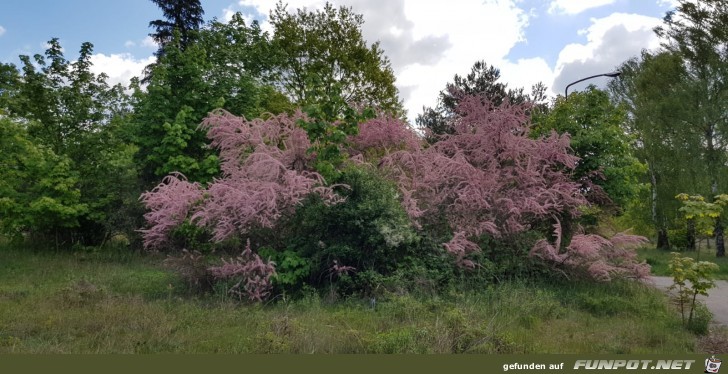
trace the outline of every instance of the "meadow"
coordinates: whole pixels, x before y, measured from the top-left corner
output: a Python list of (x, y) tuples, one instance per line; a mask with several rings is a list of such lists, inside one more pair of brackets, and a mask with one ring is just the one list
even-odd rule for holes
[[(645, 247), (637, 250), (639, 258), (647, 262), (651, 267), (651, 271), (653, 275), (666, 276), (670, 276), (669, 269), (669, 264), (671, 257), (671, 251), (660, 250), (650, 247)], [(697, 250), (693, 251), (679, 251), (681, 256), (694, 258), (697, 261), (707, 261), (716, 263), (719, 267), (718, 271), (714, 273), (715, 279), (724, 280), (728, 280), (728, 257), (716, 257), (714, 248), (703, 242), (701, 247)]]
[(483, 285), (482, 289), (437, 296), (389, 294), (373, 302), (355, 297), (336, 299), (312, 292), (294, 300), (277, 297), (265, 304), (247, 304), (218, 291), (202, 294), (190, 293), (180, 278), (160, 265), (163, 255), (119, 250), (60, 252), (4, 248), (0, 252), (0, 353), (510, 353), (690, 353), (700, 351), (699, 336), (683, 328), (675, 311), (661, 292), (635, 282), (615, 282), (607, 284), (558, 281), (510, 281), (495, 285)]

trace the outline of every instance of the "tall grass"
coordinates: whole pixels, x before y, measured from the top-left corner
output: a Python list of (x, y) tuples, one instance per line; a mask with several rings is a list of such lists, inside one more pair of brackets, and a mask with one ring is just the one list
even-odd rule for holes
[(295, 301), (281, 300), (265, 305), (241, 305), (220, 294), (197, 296), (185, 293), (182, 281), (158, 265), (160, 257), (100, 252), (62, 253), (39, 253), (0, 249), (0, 353), (397, 353), (686, 353), (695, 351), (696, 337), (682, 328), (679, 319), (660, 292), (636, 283), (591, 284), (510, 282), (494, 286), (484, 286), (482, 290), (421, 298), (405, 295), (387, 295), (374, 304), (356, 297), (331, 303), (313, 293)]
[[(642, 248), (637, 250), (638, 256), (647, 262), (651, 267), (651, 271), (653, 275), (666, 276), (670, 276), (668, 265), (670, 261), (670, 255), (671, 251), (661, 250), (653, 248)], [(680, 255), (687, 257), (691, 257), (697, 260), (704, 261), (708, 261), (716, 263), (719, 267), (718, 271), (714, 273), (715, 279), (728, 280), (728, 257), (716, 257), (714, 248), (710, 247), (703, 247), (698, 251), (682, 251)]]

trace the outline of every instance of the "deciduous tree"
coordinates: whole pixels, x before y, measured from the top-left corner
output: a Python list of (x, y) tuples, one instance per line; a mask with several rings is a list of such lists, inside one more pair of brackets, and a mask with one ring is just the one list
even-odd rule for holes
[[(120, 85), (108, 86), (105, 74), (96, 75), (91, 72), (93, 47), (90, 43), (83, 43), (76, 61), (65, 60), (61, 46), (57, 39), (52, 39), (44, 55), (35, 55), (32, 60), (27, 56), (20, 56), (23, 65), (21, 72), (11, 65), (3, 66), (4, 73), (0, 87), (0, 102), (3, 114), (17, 123), (23, 124), (23, 131), (28, 135), (27, 139), (43, 156), (37, 160), (50, 159), (57, 160), (49, 163), (57, 165), (54, 172), (59, 179), (64, 172), (67, 181), (74, 181), (72, 185), (67, 183), (58, 184), (70, 191), (79, 191), (79, 203), (86, 207), (76, 210), (77, 217), (69, 218), (69, 225), (56, 221), (59, 237), (68, 244), (72, 242), (99, 243), (106, 234), (118, 229), (111, 224), (111, 217), (129, 201), (127, 189), (135, 178), (131, 157), (134, 151), (133, 147), (123, 143), (119, 135), (120, 129), (130, 111), (129, 99)], [(53, 194), (49, 191), (47, 197), (52, 198)]]
[(300, 113), (293, 117), (284, 114), (264, 120), (260, 119), (249, 121), (225, 112), (218, 112), (205, 119), (203, 126), (215, 147), (220, 150), (222, 177), (213, 181), (205, 188), (178, 175), (170, 175), (153, 190), (141, 196), (149, 211), (145, 216), (150, 227), (143, 231), (145, 248), (159, 248), (168, 245), (170, 230), (188, 220), (199, 226), (208, 228), (213, 234), (213, 240), (220, 241), (249, 234), (252, 229), (274, 227), (281, 217), (292, 212), (309, 194), (317, 193), (329, 203), (341, 201), (329, 186), (325, 186), (320, 174), (313, 171), (312, 157), (308, 152), (311, 144), (305, 131), (296, 125), (297, 119), (302, 118)]
[[(689, 94), (690, 111), (691, 115), (686, 121), (686, 125), (703, 136), (702, 142), (703, 160), (706, 164), (710, 178), (711, 195), (715, 196), (727, 187), (726, 153), (728, 144), (725, 139), (728, 134), (728, 119), (726, 115), (728, 107), (725, 100), (728, 95), (728, 31), (728, 5), (725, 1), (715, 0), (700, 0), (694, 1), (680, 0), (675, 10), (665, 16), (663, 25), (656, 28), (656, 32), (664, 41), (663, 46), (668, 50), (682, 57), (688, 79), (686, 90)], [(722, 222), (718, 220), (715, 227), (716, 253), (718, 257), (725, 256)]]
[(280, 1), (270, 15), (270, 21), (274, 28), (273, 46), (283, 54), (283, 60), (279, 67), (279, 79), (281, 90), (296, 104), (304, 106), (314, 103), (322, 104), (325, 99), (319, 93), (330, 92), (337, 84), (346, 103), (375, 107), (382, 111), (403, 116), (403, 108), (394, 84), (395, 77), (389, 62), (378, 42), (369, 44), (362, 36), (361, 28), (364, 22), (363, 17), (345, 6), (337, 8), (328, 3), (320, 10), (299, 9), (290, 14)]
[(645, 169), (632, 153), (632, 147), (635, 140), (623, 131), (622, 126), (627, 119), (627, 113), (624, 107), (612, 103), (607, 92), (597, 89), (593, 85), (583, 91), (572, 93), (568, 101), (561, 98), (554, 100), (552, 108), (547, 112), (537, 114), (533, 118), (534, 123), (532, 135), (536, 136), (548, 134), (552, 129), (561, 134), (569, 134), (572, 153), (579, 158), (573, 173), (573, 178), (581, 184), (583, 192), (589, 201), (611, 212), (618, 211), (626, 207), (636, 196), (639, 185), (639, 178)]
[(528, 137), (529, 128), (528, 105), (505, 103), (497, 107), (482, 95), (461, 96), (456, 111), (457, 116), (451, 124), (453, 132), (426, 149), (397, 151), (383, 159), (382, 165), (399, 184), (403, 197), (403, 205), (412, 218), (424, 225), (446, 221), (453, 238), (446, 246), (462, 265), (472, 266), (466, 256), (477, 251), (476, 238), (484, 234), (499, 237), (504, 237), (532, 229), (556, 217), (578, 215), (577, 208), (587, 202), (579, 191), (579, 185), (570, 179), (568, 172), (575, 167), (578, 159), (569, 153), (569, 136), (554, 133), (536, 140)]
[(79, 174), (73, 169), (71, 160), (64, 156), (56, 155), (49, 147), (34, 143), (22, 125), (7, 118), (0, 117), (0, 172), (3, 176), (0, 181), (0, 232), (10, 237), (20, 237), (24, 234), (40, 234), (47, 235), (49, 239), (55, 239), (58, 246), (59, 235), (65, 230), (78, 228), (82, 219), (89, 211), (89, 204), (83, 203), (79, 186)]
[(665, 51), (654, 54), (644, 51), (640, 57), (627, 60), (619, 69), (622, 74), (618, 80), (611, 81), (609, 87), (614, 100), (625, 106), (629, 114), (625, 123), (625, 130), (636, 139), (634, 150), (635, 156), (648, 167), (645, 182), (650, 184), (650, 193), (645, 199), (650, 204), (636, 205), (637, 209), (648, 215), (645, 219), (651, 220), (657, 234), (657, 247), (666, 249), (670, 247), (668, 231), (676, 226), (679, 205), (673, 196), (685, 191), (697, 194), (710, 193), (710, 177), (704, 157), (704, 134), (699, 127), (691, 125), (694, 112), (690, 78), (682, 59), (678, 54)]
[(254, 118), (266, 112), (278, 113), (294, 109), (289, 101), (273, 87), (271, 76), (276, 54), (271, 49), (267, 34), (262, 31), (257, 23), (247, 26), (241, 15), (237, 13), (228, 24), (212, 21), (207, 27), (196, 31), (197, 37), (193, 43), (184, 46), (180, 32), (174, 31), (172, 39), (164, 47), (165, 51), (148, 70), (146, 92), (140, 91), (134, 114), (134, 142), (139, 148), (137, 158), (141, 171), (142, 183), (146, 189), (155, 184), (166, 175), (172, 172), (180, 172), (193, 181), (208, 181), (219, 172), (217, 154), (208, 146), (204, 131), (199, 130), (198, 126), (209, 112), (220, 107), (234, 114)]

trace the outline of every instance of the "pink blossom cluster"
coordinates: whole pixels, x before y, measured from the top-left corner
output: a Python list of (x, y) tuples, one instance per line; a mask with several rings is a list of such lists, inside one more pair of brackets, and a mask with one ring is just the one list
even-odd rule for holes
[(565, 248), (561, 249), (561, 229), (560, 224), (556, 223), (555, 228), (556, 243), (552, 244), (544, 239), (537, 242), (530, 252), (530, 256), (542, 259), (568, 277), (586, 278), (609, 283), (614, 277), (642, 279), (650, 275), (650, 266), (643, 262), (639, 262), (633, 249), (648, 242), (647, 238), (640, 236), (621, 233), (616, 235), (609, 239), (596, 235), (577, 234), (573, 236), (570, 244)]
[(203, 189), (199, 183), (190, 183), (180, 173), (175, 173), (164, 178), (163, 182), (152, 190), (141, 195), (141, 200), (149, 211), (143, 216), (150, 227), (149, 229), (140, 230), (144, 238), (144, 248), (159, 248), (168, 243), (170, 231), (181, 224), (188, 216), (194, 204), (203, 197)]
[(528, 106), (504, 104), (497, 107), (480, 97), (470, 96), (461, 99), (456, 116), (452, 122), (453, 132), (427, 148), (407, 149), (392, 153), (382, 159), (382, 167), (398, 184), (403, 196), (403, 205), (410, 216), (419, 223), (444, 216), (455, 235), (444, 247), (457, 258), (460, 264), (467, 267), (473, 265), (465, 262), (465, 256), (480, 249), (470, 238), (486, 233), (496, 237), (502, 237), (528, 230), (532, 224), (560, 214), (577, 215), (577, 207), (587, 203), (579, 189), (579, 185), (570, 179), (568, 171), (574, 169), (577, 158), (569, 153), (569, 137), (553, 133), (547, 137), (535, 139), (528, 138), (529, 118), (527, 112)]
[(271, 277), (275, 276), (275, 263), (268, 261), (263, 261), (258, 254), (252, 252), (250, 245), (249, 239), (246, 246), (241, 255), (234, 259), (227, 260), (223, 258), (223, 264), (219, 266), (213, 266), (208, 269), (214, 278), (228, 280), (238, 280), (228, 291), (230, 293), (239, 297), (242, 300), (245, 296), (251, 301), (262, 301), (268, 298), (272, 286), (271, 281)]
[(387, 154), (401, 150), (416, 150), (421, 148), (422, 140), (414, 130), (403, 120), (382, 115), (378, 117), (367, 121), (360, 125), (358, 134), (350, 139), (352, 147), (351, 153), (354, 155), (365, 154), (371, 151), (381, 152)]
[(145, 217), (151, 228), (143, 231), (145, 248), (158, 248), (167, 244), (169, 231), (187, 219), (199, 226), (210, 228), (215, 241), (222, 241), (236, 235), (242, 235), (257, 227), (271, 228), (285, 214), (290, 212), (313, 192), (319, 194), (326, 203), (334, 204), (343, 201), (312, 167), (313, 155), (307, 153), (311, 145), (305, 131), (295, 124), (303, 116), (300, 112), (290, 116), (284, 114), (266, 119), (257, 119), (250, 121), (223, 111), (217, 111), (206, 118), (200, 127), (207, 130), (211, 145), (219, 149), (223, 175), (204, 188), (197, 183), (190, 183), (179, 174), (170, 176), (154, 189), (142, 195), (142, 200), (150, 211)]

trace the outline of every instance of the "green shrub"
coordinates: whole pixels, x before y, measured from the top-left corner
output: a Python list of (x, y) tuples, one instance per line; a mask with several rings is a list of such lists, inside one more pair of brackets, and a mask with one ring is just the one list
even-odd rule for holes
[(187, 219), (183, 223), (171, 230), (170, 235), (170, 239), (171, 247), (178, 250), (184, 250), (197, 251), (203, 253), (210, 253), (215, 245), (211, 241), (211, 236), (207, 230), (192, 223)]
[(386, 354), (399, 353), (425, 353), (423, 352), (418, 352), (414, 333), (411, 328), (403, 328), (401, 329), (386, 331), (380, 333), (376, 335), (373, 345), (374, 353), (382, 353)]
[(527, 231), (516, 235), (511, 236), (506, 239), (498, 239), (488, 236), (482, 236), (478, 244), (482, 247), (482, 252), (474, 256), (474, 261), (480, 265), (477, 269), (465, 274), (471, 285), (477, 288), (485, 284), (501, 282), (508, 280), (526, 279), (546, 276), (553, 274), (541, 262), (533, 260), (528, 254), (536, 241), (542, 237), (538, 231)]
[(686, 326), (688, 330), (696, 334), (701, 335), (707, 335), (709, 331), (709, 326), (713, 316), (706, 306), (701, 303), (696, 304), (692, 320), (690, 320)]
[(276, 265), (276, 275), (273, 279), (273, 285), (279, 292), (286, 291), (299, 291), (302, 285), (309, 279), (311, 272), (311, 263), (310, 259), (302, 257), (296, 252), (292, 250), (286, 250), (282, 252), (278, 252), (269, 247), (263, 247), (258, 251), (261, 258), (274, 262)]
[[(345, 293), (370, 291), (383, 281), (378, 276), (390, 276), (403, 266), (407, 256), (421, 257), (419, 242), (420, 238), (400, 204), (397, 189), (392, 183), (386, 181), (374, 171), (363, 167), (350, 166), (340, 173), (334, 183), (350, 186), (338, 191), (347, 201), (328, 207), (317, 197), (310, 197), (277, 232), (280, 254), (270, 256), (282, 268), (279, 284), (290, 290), (300, 289), (303, 283), (319, 288), (342, 282), (337, 289)], [(345, 275), (340, 272), (342, 268), (348, 269)]]
[(668, 235), (669, 241), (672, 247), (681, 251), (685, 250), (688, 245), (687, 235), (687, 231), (684, 227), (679, 229), (674, 229), (668, 230)]

